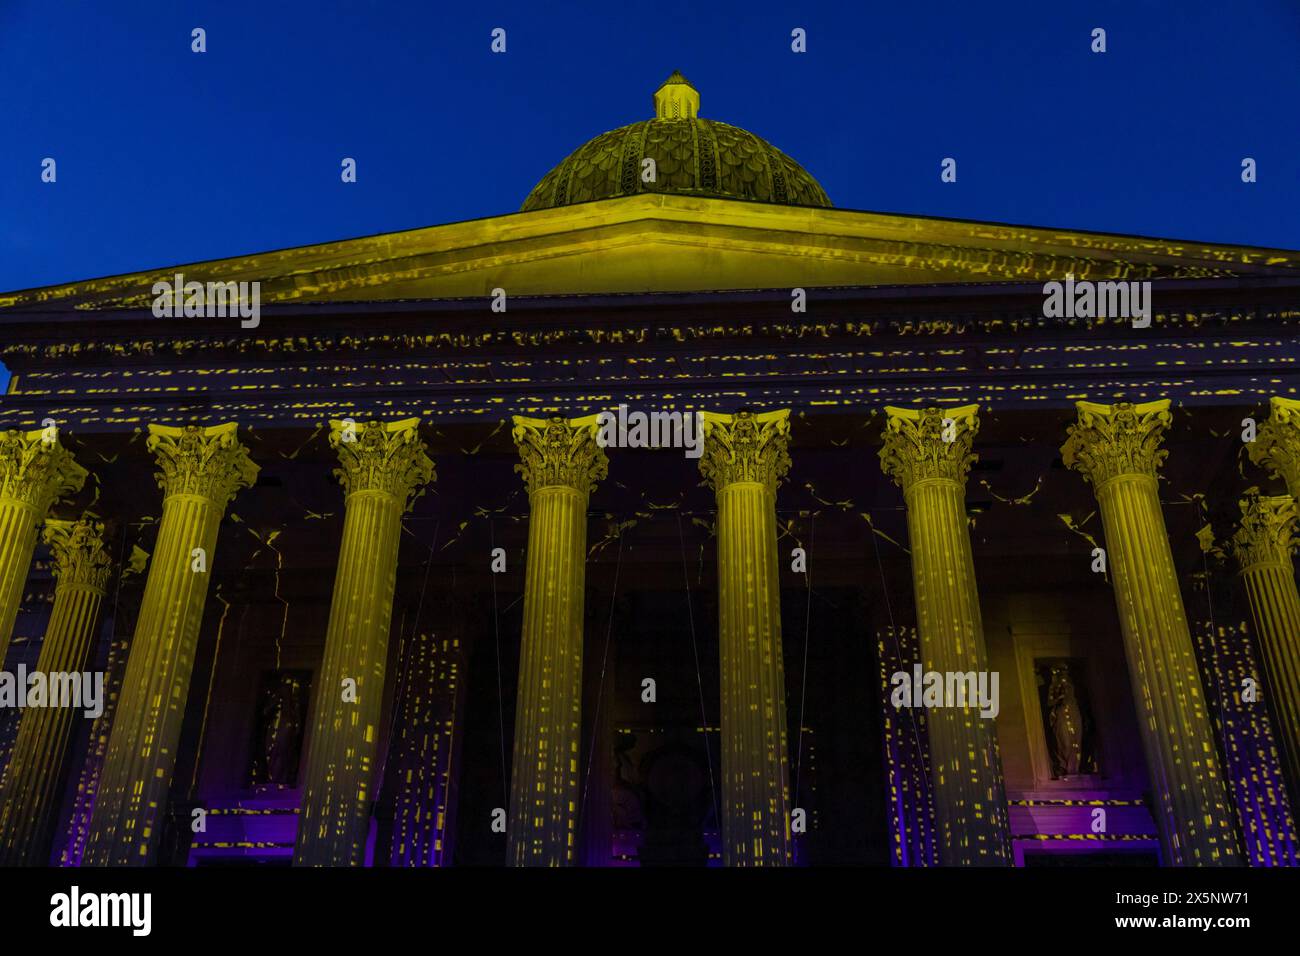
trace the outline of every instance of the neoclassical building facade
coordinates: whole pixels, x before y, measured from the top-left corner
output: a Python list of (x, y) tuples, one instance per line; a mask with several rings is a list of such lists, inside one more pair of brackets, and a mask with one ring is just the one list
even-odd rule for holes
[[(1294, 562), (1300, 489), (1300, 252), (837, 210), (807, 170), (755, 134), (699, 116), (700, 95), (677, 73), (654, 93), (655, 116), (596, 137), (552, 168), (512, 215), (0, 295), (0, 357), (13, 376), (0, 405), (0, 656), (12, 690), (0, 689), (0, 862), (12, 865), (594, 865), (1294, 865), (1300, 777), (1300, 608)], [(1052, 283), (1150, 283), (1146, 322), (1092, 308), (1055, 314), (1044, 302)], [(100, 674), (100, 712), (18, 699), (34, 675)], [(899, 682), (932, 674), (977, 677), (992, 695), (980, 702), (898, 696)], [(253, 325), (200, 300), (210, 283), (257, 283), (261, 313)], [(601, 428), (618, 409), (676, 421), (658, 443)], [(177, 275), (201, 296), (172, 317), (154, 304)]]

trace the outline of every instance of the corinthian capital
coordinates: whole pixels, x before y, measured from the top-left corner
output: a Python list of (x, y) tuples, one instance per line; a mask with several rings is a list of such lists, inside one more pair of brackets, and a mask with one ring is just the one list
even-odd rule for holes
[(1300, 492), (1300, 401), (1274, 396), (1270, 402), (1270, 417), (1258, 430), (1255, 441), (1247, 445), (1248, 455), (1253, 462), (1284, 481), (1292, 496)]
[(350, 420), (330, 421), (330, 445), (336, 449), (341, 467), (333, 471), (344, 487), (346, 495), (362, 492), (379, 492), (393, 496), (401, 503), (404, 510), (423, 492), (423, 487), (435, 478), (433, 461), (427, 456), (427, 447), (418, 434), (419, 418), (410, 418), (392, 422), (354, 423)]
[(1288, 495), (1262, 496), (1252, 487), (1240, 501), (1242, 516), (1240, 525), (1232, 541), (1234, 553), (1243, 571), (1257, 565), (1270, 564), (1290, 568), (1291, 556), (1297, 545), (1297, 510), (1294, 500)]
[(972, 451), (973, 441), (979, 427), (978, 406), (973, 404), (954, 408), (927, 408), (923, 410), (885, 407), (886, 425), (879, 455), (883, 471), (895, 480), (906, 493), (915, 482), (930, 479), (946, 479), (964, 485), (971, 466), (978, 458)]
[(57, 587), (87, 587), (103, 593), (107, 584), (111, 562), (103, 541), (104, 527), (102, 523), (86, 519), (74, 521), (47, 519), (42, 537), (51, 550), (53, 561), (52, 572), (57, 582)]
[(210, 427), (191, 426), (177, 427), (150, 424), (146, 448), (155, 454), (160, 470), (154, 475), (166, 498), (175, 495), (192, 495), (205, 498), (223, 510), (240, 488), (249, 486), (255, 481), (258, 469), (237, 437), (237, 423), (230, 422)]
[(529, 495), (545, 487), (562, 486), (573, 488), (588, 495), (595, 489), (596, 483), (607, 476), (607, 455), (597, 442), (599, 415), (567, 420), (559, 417), (538, 419), (514, 416), (512, 434), (522, 461), (515, 466), (515, 471), (523, 476)]
[(788, 449), (790, 429), (788, 408), (764, 413), (742, 411), (732, 415), (708, 412), (701, 412), (701, 424), (704, 437), (704, 447), (699, 464), (700, 472), (718, 494), (727, 485), (743, 482), (762, 483), (770, 493), (774, 493), (780, 481), (789, 471), (791, 464)]
[(1124, 475), (1143, 475), (1155, 478), (1168, 452), (1160, 448), (1164, 432), (1171, 422), (1170, 401), (1165, 399), (1136, 405), (1128, 402), (1106, 405), (1083, 401), (1077, 402), (1078, 423), (1069, 427), (1067, 440), (1061, 450), (1065, 465), (1082, 473), (1097, 490), (1113, 478)]
[(55, 500), (80, 491), (88, 474), (58, 441), (56, 431), (52, 427), (26, 432), (11, 430), (0, 433), (0, 500), (16, 501), (32, 508), (39, 518), (43, 518)]

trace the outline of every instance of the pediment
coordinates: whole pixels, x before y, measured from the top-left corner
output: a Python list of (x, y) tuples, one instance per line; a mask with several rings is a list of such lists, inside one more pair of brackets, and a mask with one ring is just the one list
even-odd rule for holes
[(1300, 252), (811, 207), (794, 207), (675, 195), (639, 195), (134, 273), (0, 295), (0, 309), (65, 308), (89, 309), (148, 308), (154, 283), (182, 274), (186, 281), (260, 281), (262, 303), (373, 301), (487, 296), (500, 287), (510, 295), (613, 293), (1043, 281), (1054, 279), (1186, 279), (1299, 274)]

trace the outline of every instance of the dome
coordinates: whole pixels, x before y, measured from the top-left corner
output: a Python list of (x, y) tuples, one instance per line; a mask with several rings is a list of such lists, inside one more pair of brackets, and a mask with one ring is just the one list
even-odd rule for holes
[[(604, 133), (582, 145), (542, 178), (521, 207), (522, 212), (642, 193), (672, 193), (800, 206), (832, 206), (818, 182), (791, 158), (760, 137), (738, 127), (698, 117), (699, 94), (681, 74), (675, 71), (654, 94), (655, 117)], [(644, 181), (645, 159), (654, 159), (654, 181)]]

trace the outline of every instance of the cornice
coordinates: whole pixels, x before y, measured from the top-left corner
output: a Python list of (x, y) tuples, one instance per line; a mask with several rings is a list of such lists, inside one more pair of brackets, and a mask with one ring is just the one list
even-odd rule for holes
[[(571, 257), (606, 258), (617, 248), (695, 246), (734, 257), (713, 270), (689, 270), (656, 280), (660, 289), (753, 288), (764, 264), (793, 256), (805, 263), (844, 264), (859, 281), (918, 282), (1063, 279), (1068, 272), (1079, 279), (1294, 275), (1300, 272), (1300, 252), (816, 207), (800, 207), (666, 194), (644, 194), (197, 263), (0, 294), (0, 310), (58, 303), (88, 310), (148, 306), (154, 281), (169, 281), (177, 271), (194, 281), (260, 281), (262, 303), (397, 299), (490, 293), (491, 286), (504, 284), (510, 293), (600, 291), (650, 291), (628, 271), (579, 267)], [(529, 264), (544, 264), (542, 273), (519, 271)]]

